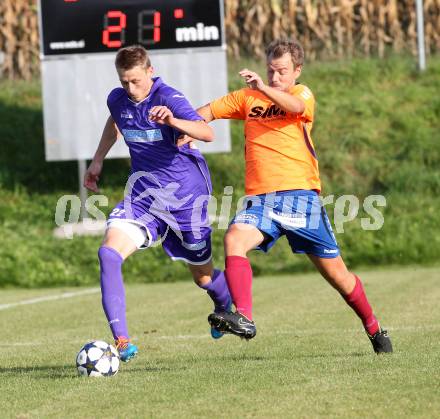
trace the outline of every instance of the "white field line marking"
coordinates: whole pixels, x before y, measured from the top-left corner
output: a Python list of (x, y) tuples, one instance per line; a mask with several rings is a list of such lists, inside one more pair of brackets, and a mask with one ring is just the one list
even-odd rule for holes
[(66, 292), (61, 294), (41, 297), (20, 301), (15, 303), (3, 304), (0, 305), (0, 311), (19, 306), (33, 304), (42, 302), (53, 301), (63, 299), (71, 298), (79, 296), (92, 294), (100, 292), (100, 288), (91, 288), (93, 289), (88, 289), (76, 292)]
[(39, 346), (43, 345), (43, 343), (37, 342), (18, 342), (14, 343), (0, 343), (0, 347), (24, 347), (28, 346), (30, 347)]

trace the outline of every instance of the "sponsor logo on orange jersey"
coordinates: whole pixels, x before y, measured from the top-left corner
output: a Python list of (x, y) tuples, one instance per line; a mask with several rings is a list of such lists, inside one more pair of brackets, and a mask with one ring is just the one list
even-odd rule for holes
[(272, 104), (271, 106), (265, 108), (262, 106), (256, 106), (251, 108), (251, 112), (248, 115), (249, 118), (268, 118), (280, 116), (285, 116), (286, 112), (282, 110), (275, 105)]

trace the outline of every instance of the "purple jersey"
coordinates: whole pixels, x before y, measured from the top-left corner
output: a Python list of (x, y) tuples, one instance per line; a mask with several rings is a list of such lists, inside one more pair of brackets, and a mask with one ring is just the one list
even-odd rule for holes
[(159, 78), (153, 78), (153, 84), (149, 94), (142, 102), (133, 102), (123, 88), (117, 88), (111, 91), (108, 97), (107, 102), (111, 115), (129, 148), (131, 159), (130, 189), (126, 189), (127, 195), (125, 199), (141, 202), (148, 208), (155, 199), (160, 201), (172, 212), (186, 210), (203, 205), (202, 201), (196, 198), (210, 195), (212, 188), (207, 164), (200, 152), (196, 149), (192, 149), (188, 144), (178, 148), (176, 142), (181, 133), (176, 129), (150, 121), (148, 117), (150, 109), (155, 106), (167, 106), (176, 118), (195, 121), (202, 120), (183, 95), (178, 91), (167, 85)]

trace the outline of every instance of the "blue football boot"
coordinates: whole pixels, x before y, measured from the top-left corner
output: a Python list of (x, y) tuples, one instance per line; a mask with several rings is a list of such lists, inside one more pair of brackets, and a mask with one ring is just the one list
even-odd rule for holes
[(116, 341), (115, 340), (116, 348), (119, 352), (120, 360), (123, 362), (128, 362), (135, 357), (138, 353), (138, 348), (136, 345), (132, 344), (128, 338), (121, 336), (122, 337), (118, 337)]

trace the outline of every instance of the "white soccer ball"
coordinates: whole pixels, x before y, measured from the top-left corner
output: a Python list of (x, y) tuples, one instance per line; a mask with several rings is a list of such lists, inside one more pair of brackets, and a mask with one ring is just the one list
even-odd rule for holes
[(76, 364), (79, 375), (95, 377), (112, 376), (118, 372), (120, 362), (118, 351), (111, 345), (102, 341), (93, 341), (84, 345), (79, 352), (76, 358)]

